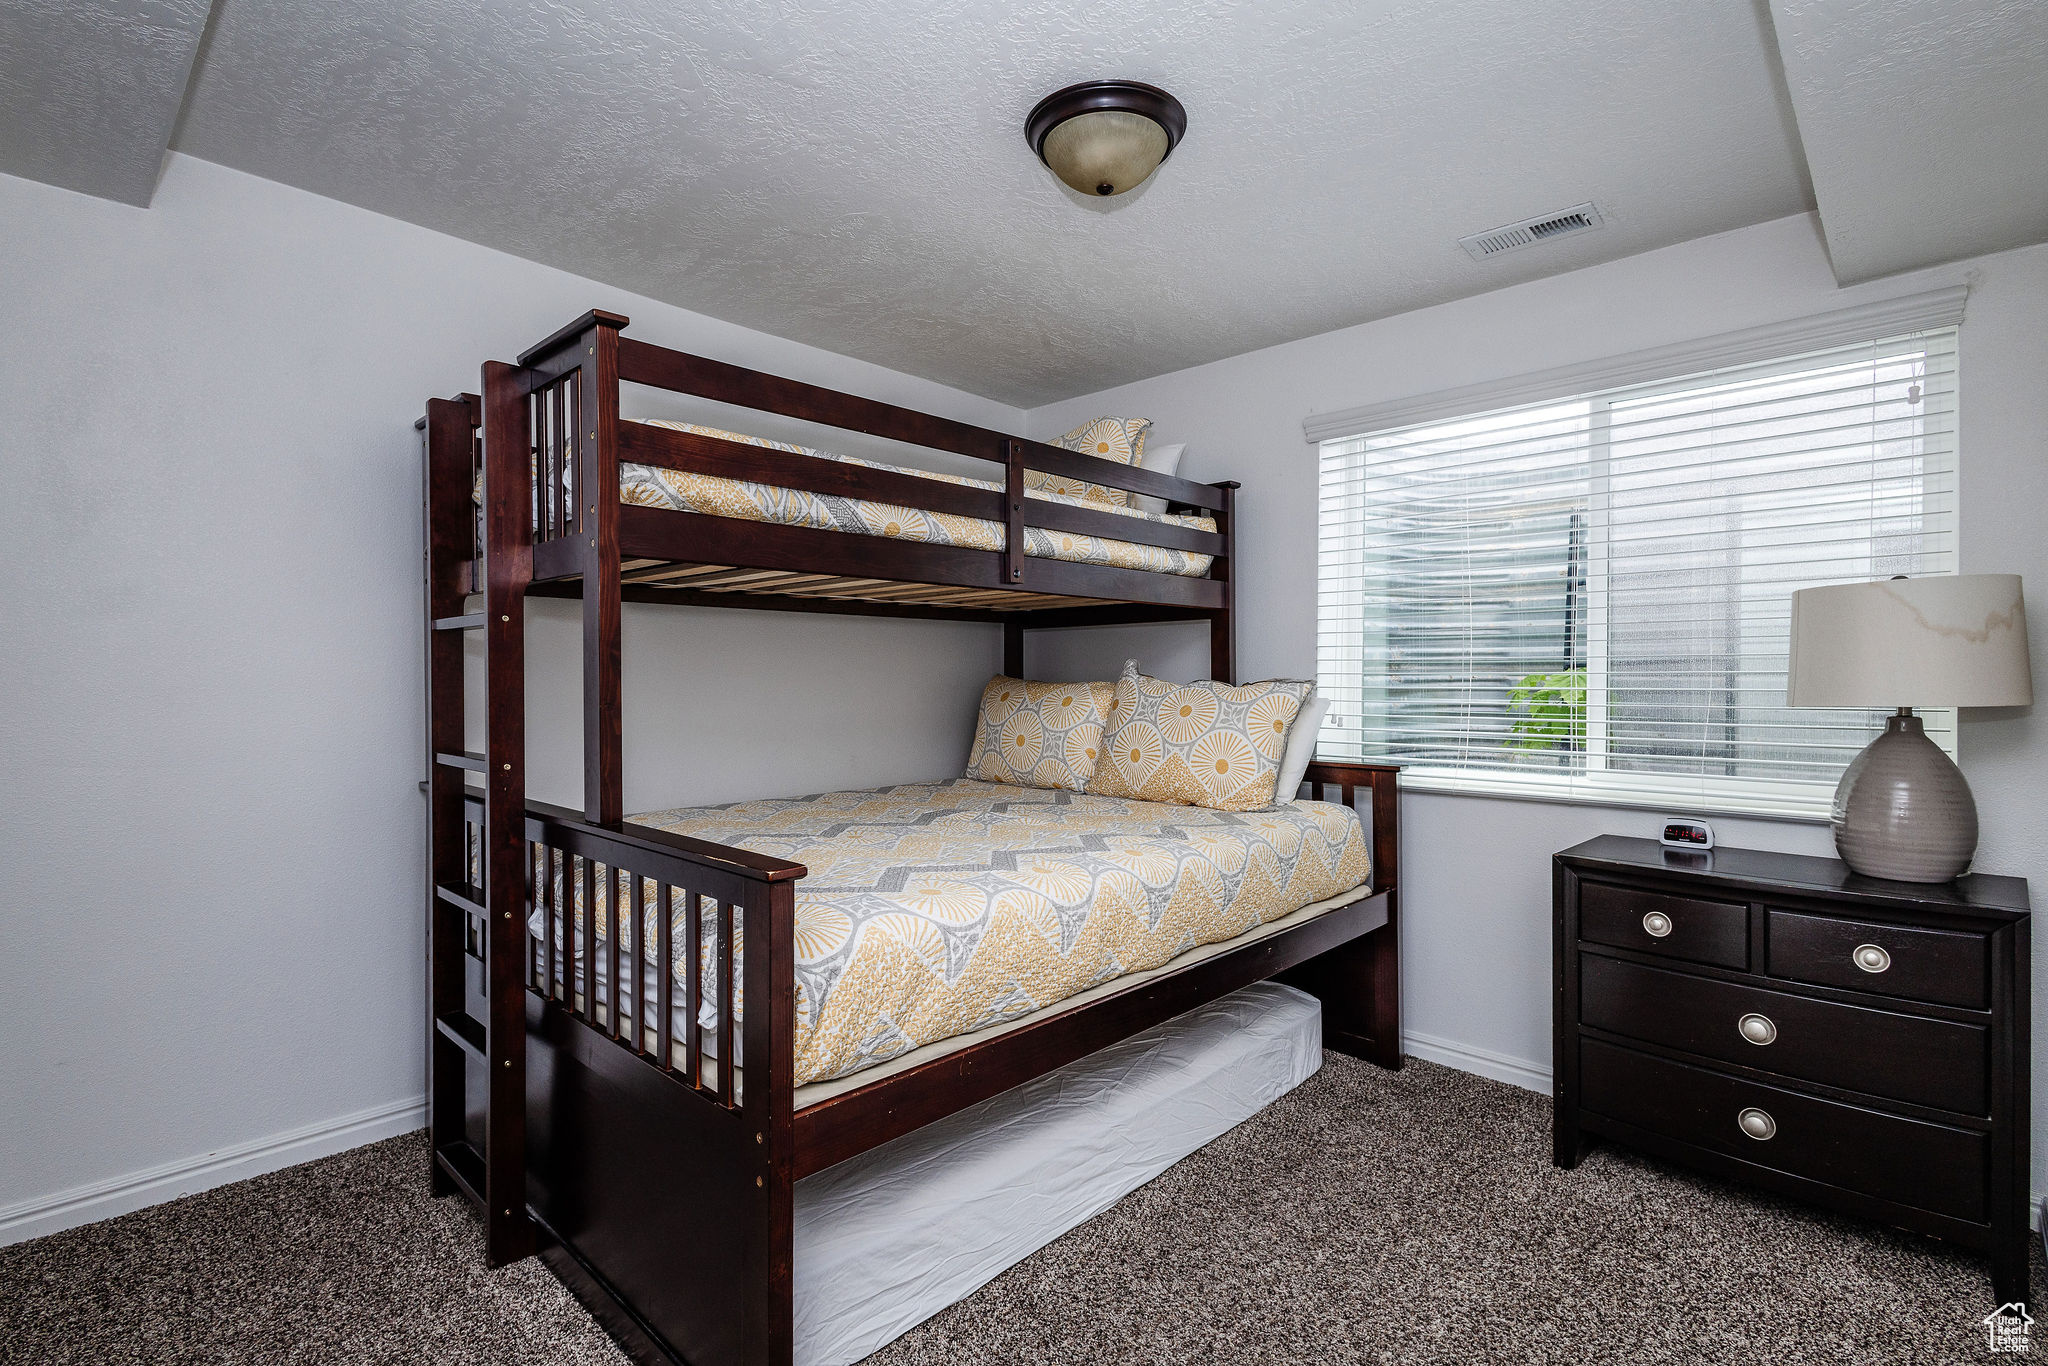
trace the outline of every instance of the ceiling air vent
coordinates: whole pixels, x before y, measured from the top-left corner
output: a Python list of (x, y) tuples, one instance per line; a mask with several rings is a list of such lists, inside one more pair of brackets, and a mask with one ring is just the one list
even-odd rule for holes
[(1482, 260), (1563, 236), (1599, 228), (1603, 225), (1602, 215), (1594, 204), (1587, 202), (1562, 211), (1523, 220), (1459, 239), (1459, 243), (1474, 260)]

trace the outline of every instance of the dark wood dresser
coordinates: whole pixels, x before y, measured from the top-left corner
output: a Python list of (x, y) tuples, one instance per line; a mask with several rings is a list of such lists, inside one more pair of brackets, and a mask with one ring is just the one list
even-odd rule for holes
[(1736, 849), (1670, 852), (1653, 840), (1602, 836), (1555, 856), (1555, 1163), (1573, 1168), (1593, 1135), (1728, 1178), (1988, 1252), (1997, 1302), (2028, 1297), (2029, 919), (2024, 880), (1974, 874), (1943, 885), (1917, 885), (1862, 878), (1837, 860)]

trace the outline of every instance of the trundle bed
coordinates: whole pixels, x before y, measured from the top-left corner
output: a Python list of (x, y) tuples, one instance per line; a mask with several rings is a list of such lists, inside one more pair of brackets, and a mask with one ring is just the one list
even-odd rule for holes
[[(622, 601), (933, 618), (1001, 624), (1006, 674), (1022, 678), (1027, 630), (1169, 620), (1208, 621), (1213, 677), (1233, 679), (1234, 483), (1207, 485), (655, 346), (623, 335), (627, 319), (593, 311), (510, 363), (485, 364), (481, 394), (429, 402), (424, 419), (429, 883), (429, 1101), (434, 1185), (478, 1204), (492, 1265), (539, 1253), (638, 1360), (718, 1366), (790, 1362), (795, 1183), (1248, 986), (1276, 976), (1319, 998), (1325, 1046), (1399, 1067), (1397, 771), (1389, 765), (1311, 764), (1303, 800), (1245, 814), (967, 781), (625, 817), (621, 798), (620, 617)], [(534, 594), (583, 600), (585, 795), (581, 812), (527, 800), (525, 791), (524, 599)], [(986, 480), (878, 464), (698, 426), (621, 420), (620, 386), (633, 383), (987, 462)], [(484, 637), (483, 750), (464, 749), (463, 640)], [(1165, 500), (1163, 514), (1107, 505), (1079, 492), (1097, 486)], [(886, 937), (854, 932), (874, 916), (899, 917)]]

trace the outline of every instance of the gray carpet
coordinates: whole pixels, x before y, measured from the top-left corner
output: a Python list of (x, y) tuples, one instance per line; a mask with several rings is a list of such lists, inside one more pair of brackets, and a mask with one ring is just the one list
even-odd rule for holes
[[(1989, 1361), (1978, 1320), (1994, 1307), (1982, 1262), (1920, 1238), (1834, 1218), (1683, 1175), (1606, 1147), (1571, 1174), (1550, 1167), (1547, 1099), (1423, 1062), (1395, 1075), (1334, 1055), (1318, 1076), (1259, 1116), (870, 1359), (874, 1366), (1068, 1366), (1072, 1363), (1574, 1362), (1913, 1363)], [(484, 1272), (476, 1224), (462, 1201), (427, 1196), (423, 1139), (416, 1134), (0, 1252), (0, 1361), (28, 1363), (617, 1363), (624, 1358), (538, 1263)]]

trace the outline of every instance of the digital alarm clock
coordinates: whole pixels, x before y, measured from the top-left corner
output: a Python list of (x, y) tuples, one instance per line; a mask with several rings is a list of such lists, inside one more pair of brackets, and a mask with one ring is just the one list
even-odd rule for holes
[(1660, 843), (1667, 848), (1691, 850), (1709, 850), (1715, 846), (1711, 827), (1703, 821), (1667, 818), (1662, 825)]

